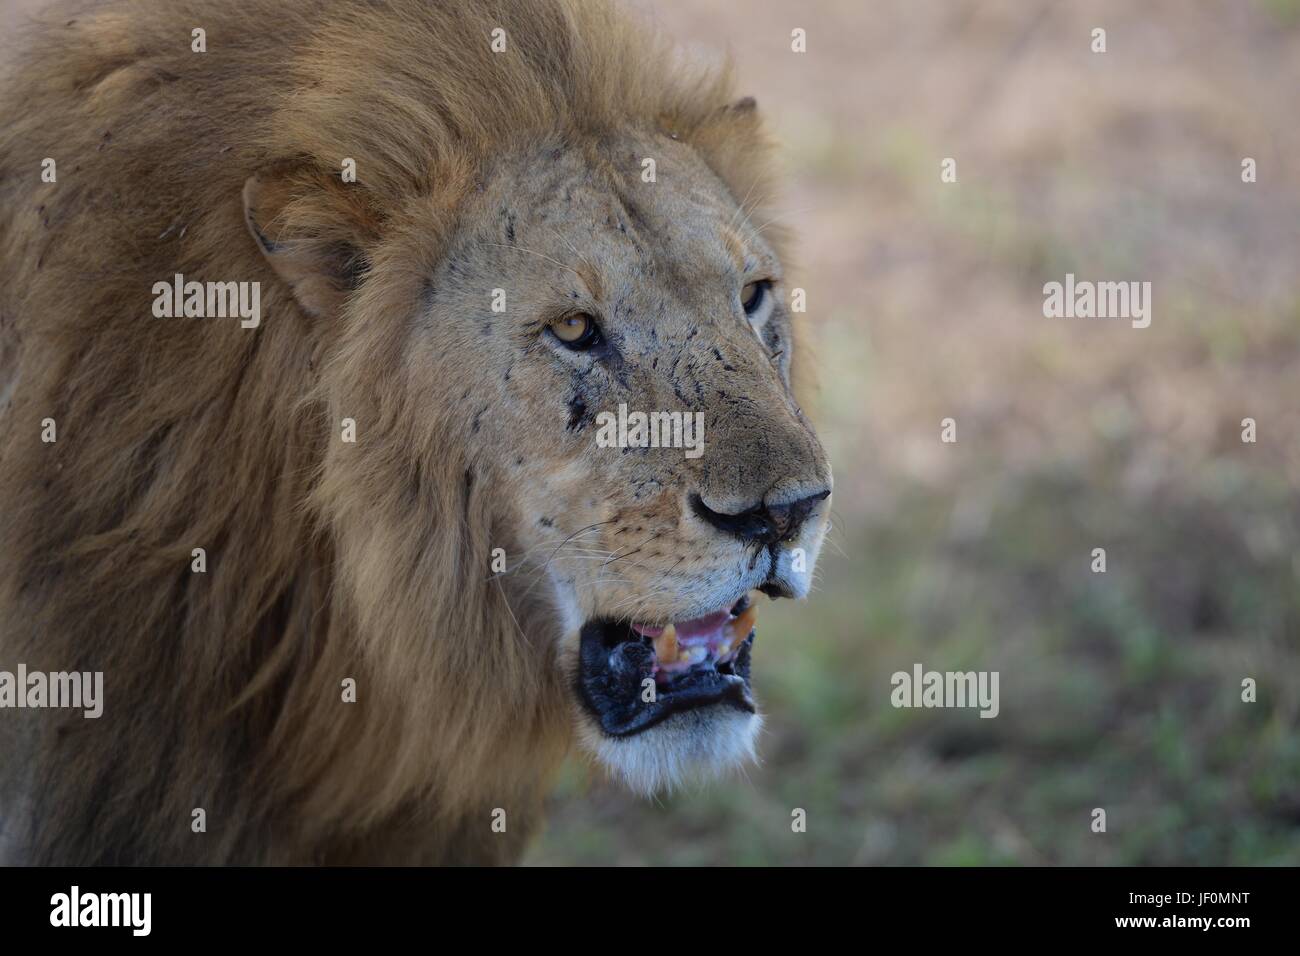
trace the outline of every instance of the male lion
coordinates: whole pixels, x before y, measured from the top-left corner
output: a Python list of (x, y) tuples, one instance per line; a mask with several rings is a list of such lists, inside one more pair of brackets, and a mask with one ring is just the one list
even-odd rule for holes
[[(103, 672), (103, 717), (50, 708), (0, 708), (3, 845), (8, 859), (37, 863), (446, 862), (516, 860), (537, 823), (548, 780), (573, 740), (632, 787), (647, 792), (745, 760), (760, 726), (750, 689), (751, 592), (804, 597), (829, 514), (830, 466), (792, 391), (794, 338), (783, 266), (767, 223), (769, 151), (753, 99), (736, 99), (724, 74), (691, 69), (638, 24), (598, 0), (226, 0), (114, 0), (45, 11), (0, 91), (0, 671)], [(610, 448), (606, 414), (703, 412), (703, 451), (650, 445), (638, 428)], [(189, 283), (258, 283), (257, 321), (213, 315)], [(178, 316), (157, 306), (175, 281), (186, 293)]]

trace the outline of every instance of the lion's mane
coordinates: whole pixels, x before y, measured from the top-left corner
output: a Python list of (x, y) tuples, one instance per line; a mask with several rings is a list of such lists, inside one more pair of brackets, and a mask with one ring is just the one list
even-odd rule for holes
[[(41, 863), (436, 861), (512, 859), (537, 820), (544, 780), (567, 748), (569, 718), (538, 609), (511, 605), (490, 578), (492, 490), (444, 425), (460, 408), (410, 409), (386, 372), (402, 361), (399, 316), (409, 314), (485, 161), (544, 133), (592, 134), (627, 125), (664, 130), (695, 145), (739, 199), (767, 193), (753, 110), (732, 108), (727, 72), (690, 69), (644, 29), (600, 0), (231, 0), (227, 3), (115, 0), (53, 7), (27, 28), (0, 92), (0, 666), (105, 672), (105, 716), (95, 721), (53, 712), (0, 711), (0, 844), (12, 859)], [(314, 199), (290, 202), (283, 215), (319, 249), (356, 248), (359, 290), (339, 317), (307, 315), (247, 235), (240, 195), (247, 176), (271, 167), (318, 185)], [(250, 331), (231, 320), (152, 318), (151, 285), (173, 277), (261, 282), (262, 327)], [(364, 422), (356, 446), (339, 443), (339, 420)], [(342, 159), (355, 159), (361, 190), (338, 179)], [(342, 679), (357, 681), (358, 703), (340, 703)], [(57, 159), (57, 183), (40, 182), (43, 158)], [(508, 810), (507, 834), (491, 831), (493, 809)], [(206, 573), (191, 571), (192, 549), (207, 551)], [(205, 30), (207, 53), (191, 51), (192, 29)], [(56, 421), (57, 442), (40, 440), (44, 419)], [(495, 28), (504, 29), (508, 53), (491, 51)], [(196, 808), (206, 812), (206, 833), (191, 828)], [(345, 219), (366, 238), (335, 234)]]

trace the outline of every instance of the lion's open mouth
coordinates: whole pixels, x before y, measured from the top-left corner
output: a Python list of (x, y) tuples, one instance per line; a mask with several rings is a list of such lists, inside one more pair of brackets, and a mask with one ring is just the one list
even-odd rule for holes
[(755, 710), (750, 691), (750, 663), (756, 614), (746, 594), (732, 608), (687, 621), (674, 622), (661, 627), (626, 621), (592, 620), (581, 629), (579, 684), (580, 697), (598, 720), (604, 732), (612, 736), (630, 736), (646, 730), (675, 713), (716, 704), (726, 704), (751, 713)]

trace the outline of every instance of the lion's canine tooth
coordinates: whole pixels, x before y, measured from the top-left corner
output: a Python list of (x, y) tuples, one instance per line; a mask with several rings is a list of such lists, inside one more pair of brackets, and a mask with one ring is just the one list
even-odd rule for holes
[(678, 654), (678, 645), (674, 624), (668, 623), (658, 637), (654, 639), (654, 646), (657, 662), (661, 665), (677, 662)]
[(727, 647), (727, 653), (735, 650), (748, 636), (753, 629), (757, 618), (757, 607), (752, 606), (747, 608), (727, 625), (731, 630), (731, 638)]

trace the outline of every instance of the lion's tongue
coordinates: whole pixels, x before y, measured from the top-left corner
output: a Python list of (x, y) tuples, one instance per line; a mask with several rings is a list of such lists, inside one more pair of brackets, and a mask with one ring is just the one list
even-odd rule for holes
[[(721, 611), (699, 618), (681, 622), (673, 622), (678, 640), (703, 637), (717, 633), (731, 619), (731, 615), (726, 611)], [(665, 628), (646, 625), (633, 624), (633, 629), (639, 634), (653, 638), (660, 637)]]
[(679, 641), (695, 638), (705, 637), (717, 634), (726, 623), (732, 619), (728, 611), (722, 611), (707, 616), (688, 621), (676, 623), (675, 625)]

